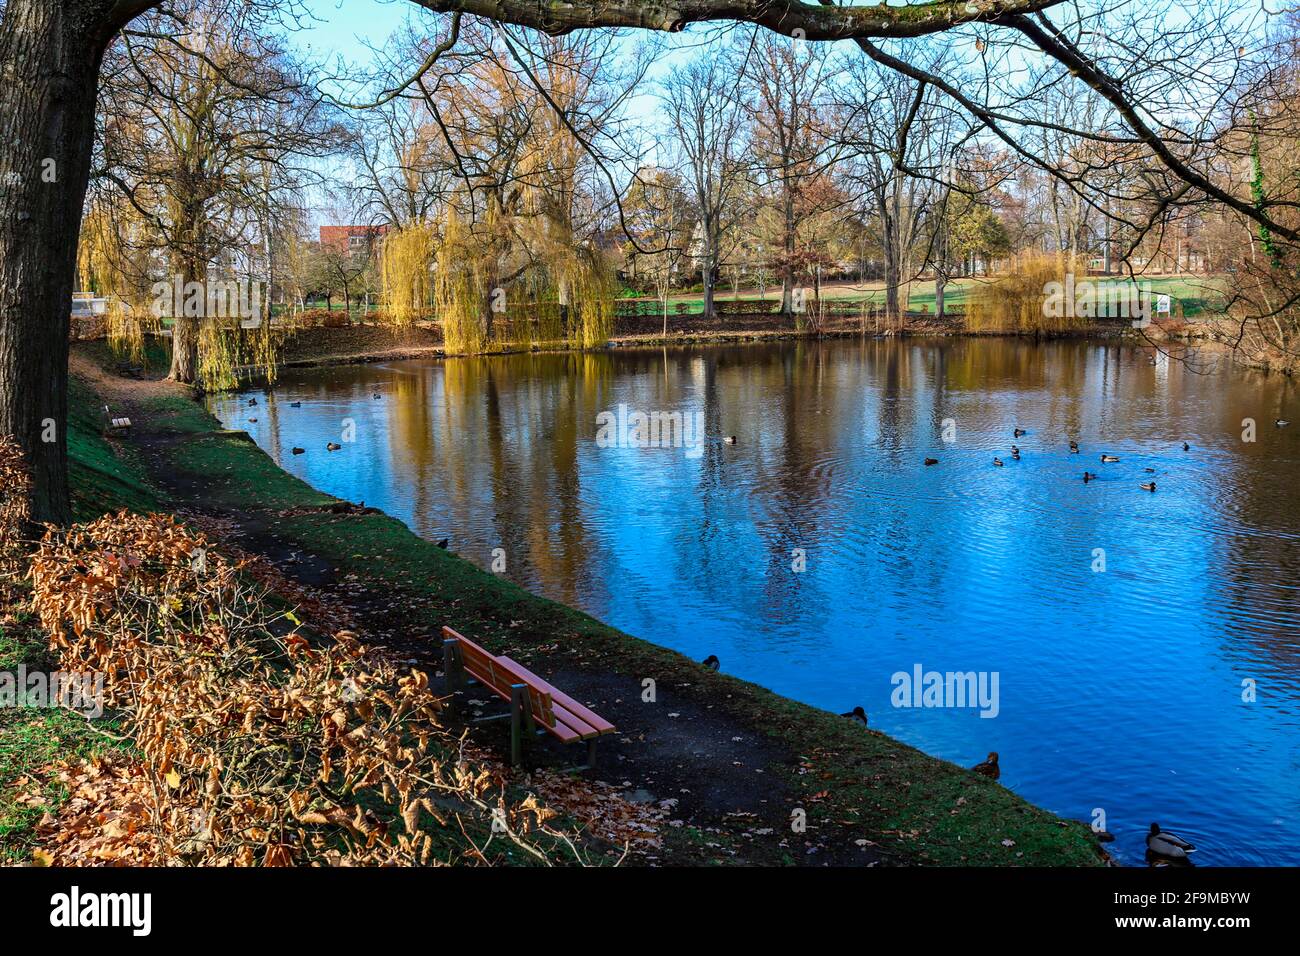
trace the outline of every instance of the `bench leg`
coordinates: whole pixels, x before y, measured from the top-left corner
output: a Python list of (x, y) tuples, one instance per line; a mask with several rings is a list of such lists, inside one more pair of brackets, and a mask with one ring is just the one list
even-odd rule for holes
[(596, 763), (597, 744), (598, 740), (594, 738), (587, 741), (587, 769), (595, 769)]
[(448, 691), (453, 692), (462, 689), (464, 682), (464, 676), (458, 641), (446, 639), (443, 643), (443, 654), (444, 674)]
[(518, 766), (522, 759), (522, 743), (523, 729), (527, 718), (531, 716), (529, 712), (525, 684), (512, 685), (511, 692), (511, 760), (512, 766)]

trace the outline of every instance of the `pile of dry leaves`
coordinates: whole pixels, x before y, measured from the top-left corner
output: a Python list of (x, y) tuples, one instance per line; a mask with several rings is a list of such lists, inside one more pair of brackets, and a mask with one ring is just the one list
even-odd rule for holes
[[(164, 516), (136, 516), (125, 512), (45, 536), (31, 562), (33, 603), (65, 670), (104, 673), (106, 698), (139, 748), (146, 780), (130, 784), (132, 809), (119, 828), (123, 853), (140, 853), (147, 833), (164, 862), (211, 865), (398, 864), (450, 862), (462, 853), (479, 862), (492, 862), (476, 848), (483, 833), (543, 862), (551, 857), (543, 847), (569, 846), (566, 837), (546, 826), (550, 811), (531, 799), (508, 805), (499, 776), (467, 757), (462, 741), (439, 722), (440, 705), (422, 672), (400, 673), (345, 631), (313, 644), (262, 587), (212, 549), (207, 539)], [(105, 813), (88, 794), (84, 811), (95, 819)]]

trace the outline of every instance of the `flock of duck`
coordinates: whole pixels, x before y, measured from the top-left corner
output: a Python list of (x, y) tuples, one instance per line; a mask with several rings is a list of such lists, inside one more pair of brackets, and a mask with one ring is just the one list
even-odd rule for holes
[[(326, 446), (326, 451), (331, 452), (341, 450), (342, 445), (333, 441), (327, 441)], [(296, 456), (306, 453), (306, 448), (295, 446), (291, 448), (291, 453)], [(290, 408), (301, 408), (303, 402), (299, 401), (288, 402)], [(250, 398), (247, 402), (247, 407), (256, 407), (258, 403), (256, 398)], [(382, 400), (382, 395), (376, 392), (371, 395), (374, 400)], [(254, 424), (258, 422), (258, 418), (252, 417), (247, 420)]]

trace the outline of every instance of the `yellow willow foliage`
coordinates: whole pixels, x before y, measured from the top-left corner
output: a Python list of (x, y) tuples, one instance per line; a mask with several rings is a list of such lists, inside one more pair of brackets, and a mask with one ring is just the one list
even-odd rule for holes
[(424, 223), (386, 234), (382, 247), (380, 266), (384, 308), (392, 323), (400, 327), (407, 327), (417, 319), (430, 297), (430, 266), (434, 261), (436, 253), (436, 237), (432, 228)]
[(281, 328), (273, 328), (265, 321), (256, 328), (243, 329), (237, 321), (207, 318), (200, 321), (198, 348), (197, 384), (204, 390), (211, 392), (237, 389), (244, 379), (259, 373), (268, 385), (274, 385), (278, 378), (279, 357), (287, 333)]
[[(78, 269), (82, 290), (95, 292), (106, 299), (105, 325), (108, 341), (114, 352), (132, 361), (144, 362), (144, 332), (157, 326), (150, 308), (147, 253), (141, 240), (144, 224), (132, 208), (125, 205), (119, 210), (95, 209), (85, 216), (78, 251)], [(132, 241), (139, 243), (140, 249), (131, 249)]]
[(484, 351), (487, 344), (486, 309), (488, 305), (483, 270), (485, 245), (472, 229), (465, 229), (454, 211), (449, 211), (443, 237), (437, 248), (434, 297), (446, 352), (470, 354)]
[(1091, 321), (1088, 317), (1075, 314), (1051, 315), (1046, 303), (1053, 283), (1066, 284), (1067, 275), (1073, 273), (1077, 281), (1087, 278), (1086, 263), (1067, 256), (1032, 253), (1016, 258), (1008, 274), (975, 287), (966, 309), (966, 323), (968, 330), (977, 332), (1018, 333), (1062, 332), (1085, 326)]

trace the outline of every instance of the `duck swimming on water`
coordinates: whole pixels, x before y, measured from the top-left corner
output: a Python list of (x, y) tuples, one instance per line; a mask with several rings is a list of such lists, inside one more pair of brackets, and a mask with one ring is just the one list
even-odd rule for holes
[(1004, 462), (1000, 458), (996, 457), (993, 460), (993, 464), (1000, 467), (1004, 466)]
[(724, 444), (734, 445), (738, 442), (735, 436), (729, 436), (724, 439)]
[(712, 671), (718, 671), (720, 668), (720, 662), (717, 656), (711, 654), (702, 661), (703, 666)]
[(1153, 493), (1156, 489), (1156, 484), (1153, 480), (1152, 482), (1142, 483), (1140, 486), (1142, 490), (1146, 490)]
[(1069, 444), (1070, 452), (1076, 454), (1080, 451), (1077, 441), (1071, 440)]
[(1013, 437), (1017, 438), (1027, 434), (1027, 431), (1023, 430), (1016, 426), (1013, 430)]
[(1146, 842), (1148, 850), (1159, 856), (1171, 859), (1186, 859), (1188, 854), (1195, 851), (1196, 847), (1175, 834), (1161, 829), (1157, 823), (1152, 823)]
[(1089, 472), (1085, 471), (1083, 477), (1083, 481), (1086, 483), (1097, 478), (1097, 475)]
[(924, 462), (925, 466), (931, 466), (939, 463), (939, 460), (934, 458), (925, 458)]
[(1099, 459), (1104, 463), (1115, 463), (1120, 461), (1119, 457), (1114, 455), (1102, 454)]

